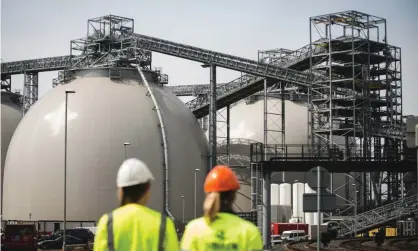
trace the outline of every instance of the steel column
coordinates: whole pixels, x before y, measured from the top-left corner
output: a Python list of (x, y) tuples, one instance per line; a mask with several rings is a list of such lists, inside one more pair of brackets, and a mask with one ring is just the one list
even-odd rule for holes
[(263, 237), (264, 249), (266, 250), (270, 250), (271, 244), (271, 186), (271, 173), (269, 172), (264, 172), (263, 168), (262, 167), (263, 179), (263, 232), (262, 230)]
[(226, 125), (227, 129), (226, 136), (226, 148), (227, 160), (227, 164), (229, 167), (230, 163), (230, 106), (229, 104), (226, 108)]
[(23, 105), (22, 107), (24, 115), (29, 109), (38, 99), (38, 74), (37, 72), (33, 73), (29, 73), (25, 72), (24, 75), (24, 79), (23, 100)]
[(212, 65), (210, 67), (210, 94), (209, 117), (209, 156), (210, 154), (209, 161), (209, 170), (210, 170), (215, 166), (217, 162), (217, 158), (216, 154), (217, 150), (217, 121), (216, 117), (217, 113), (216, 100), (217, 99), (216, 92), (216, 66)]

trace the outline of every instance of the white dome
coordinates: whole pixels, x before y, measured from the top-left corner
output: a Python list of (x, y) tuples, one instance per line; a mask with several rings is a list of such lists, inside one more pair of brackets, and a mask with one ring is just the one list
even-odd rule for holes
[[(116, 177), (117, 171), (124, 158), (124, 143), (129, 142), (127, 149), (127, 158), (134, 157), (142, 160), (148, 165), (156, 179), (152, 184), (150, 206), (157, 210), (163, 210), (163, 149), (161, 131), (158, 118), (151, 98), (139, 79), (139, 75), (135, 70), (127, 69), (122, 70), (123, 79), (114, 81), (108, 78), (109, 69), (79, 70), (76, 79), (71, 83), (59, 86), (50, 91), (30, 109), (23, 119), (11, 141), (5, 167), (4, 220), (28, 220), (30, 214), (32, 220), (63, 220), (63, 213), (65, 90), (74, 90), (76, 94), (69, 94), (68, 101), (67, 220), (72, 221), (95, 221), (103, 214), (112, 210), (118, 206), (116, 195)], [(197, 173), (198, 189), (198, 205), (201, 205), (204, 197), (203, 187), (207, 166), (207, 141), (196, 119), (183, 103), (169, 91), (155, 84), (155, 76), (147, 72), (147, 77), (159, 104), (164, 121), (168, 144), (169, 176), (169, 196), (170, 210), (177, 220), (181, 220), (182, 212), (182, 196), (185, 196), (186, 215), (193, 216), (194, 168), (203, 170)]]
[[(4, 173), (4, 164), (9, 144), (13, 134), (21, 119), (23, 114), (20, 105), (19, 99), (19, 95), (14, 93), (6, 92), (2, 91), (1, 94), (1, 169), (0, 192), (1, 197), (2, 195), (2, 188)], [(2, 199), (0, 199), (0, 209), (2, 204)]]
[[(231, 166), (244, 164), (249, 167), (250, 152), (250, 148), (249, 144), (257, 142), (263, 143), (264, 139), (264, 106), (263, 97), (259, 96), (254, 102), (247, 104), (245, 100), (240, 101), (230, 107), (230, 149), (232, 156), (230, 162)], [(306, 103), (298, 102), (294, 102), (285, 100), (285, 144), (290, 145), (297, 145), (308, 144), (308, 110)], [(241, 186), (239, 193), (237, 197), (236, 208), (239, 211), (251, 211), (251, 190), (250, 169), (239, 169)], [(226, 135), (226, 111), (224, 110), (217, 118), (218, 157), (220, 153), (226, 153), (225, 147)], [(304, 182), (305, 178), (305, 173), (297, 172), (286, 172), (285, 179), (285, 183), (294, 183), (296, 179), (300, 182)], [(268, 103), (269, 113), (281, 114), (281, 100), (274, 98), (269, 98)], [(268, 123), (269, 125), (269, 130), (276, 131), (280, 130), (281, 121), (279, 115), (269, 115)], [(281, 144), (281, 135), (277, 132), (268, 132), (268, 144)], [(334, 174), (334, 188), (339, 187), (346, 182), (343, 174)], [(272, 183), (282, 183), (282, 176), (280, 172), (272, 175)], [(288, 147), (287, 152), (297, 155), (301, 152), (301, 147)], [(340, 196), (345, 197), (345, 190), (340, 188), (337, 192)], [(346, 204), (343, 200), (337, 199), (337, 203), (342, 204)], [(336, 138), (335, 141), (341, 145), (341, 138)], [(205, 135), (208, 136), (208, 131)]]

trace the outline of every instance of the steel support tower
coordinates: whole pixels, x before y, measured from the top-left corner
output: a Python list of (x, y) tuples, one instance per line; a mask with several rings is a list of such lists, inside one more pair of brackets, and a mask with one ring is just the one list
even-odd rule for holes
[[(318, 155), (335, 153), (342, 158), (356, 156), (370, 158), (399, 153), (403, 142), (397, 131), (403, 126), (402, 117), (401, 66), (400, 48), (388, 44), (386, 23), (385, 19), (354, 11), (343, 12), (313, 17), (309, 18), (310, 41), (311, 53), (309, 58), (310, 72), (319, 72), (325, 77), (314, 81), (309, 94), (310, 108), (309, 106), (310, 121), (309, 132), (311, 144), (316, 146), (312, 154)], [(381, 203), (380, 199), (383, 194), (386, 200), (393, 200), (398, 198), (400, 193), (400, 182), (398, 173), (364, 173), (355, 175), (360, 191), (360, 205), (365, 209)], [(387, 183), (387, 191), (382, 191), (382, 183)], [(315, 53), (316, 49), (322, 53)]]

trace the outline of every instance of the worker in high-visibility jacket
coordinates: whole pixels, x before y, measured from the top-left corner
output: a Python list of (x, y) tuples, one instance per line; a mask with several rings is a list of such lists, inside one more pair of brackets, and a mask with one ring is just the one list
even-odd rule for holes
[(239, 217), (233, 212), (232, 207), (236, 197), (236, 191), (241, 187), (234, 172), (228, 166), (217, 166), (210, 171), (205, 180), (204, 189), (206, 196), (203, 206), (204, 216), (192, 221), (187, 225), (181, 241), (180, 247), (182, 251), (219, 251), (223, 250), (234, 251), (258, 251), (263, 249), (263, 244), (260, 232), (254, 224)]
[(121, 206), (112, 212), (102, 216), (98, 223), (94, 244), (94, 251), (159, 251), (163, 250), (170, 251), (175, 251), (179, 250), (179, 244), (173, 221), (170, 218), (166, 218), (165, 213), (160, 213), (151, 209), (146, 206), (150, 196), (150, 190), (151, 182), (154, 178), (151, 172), (145, 163), (137, 159), (131, 159), (124, 160), (118, 171), (117, 178), (118, 196)]

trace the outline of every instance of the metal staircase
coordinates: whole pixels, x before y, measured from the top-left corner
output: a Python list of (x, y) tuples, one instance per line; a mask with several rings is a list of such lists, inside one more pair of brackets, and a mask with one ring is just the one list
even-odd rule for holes
[(344, 220), (339, 223), (341, 228), (339, 234), (340, 237), (350, 235), (356, 232), (364, 231), (383, 224), (393, 220), (395, 220), (403, 216), (414, 212), (418, 214), (418, 195), (413, 196), (404, 198), (386, 205), (377, 208), (363, 213), (349, 219)]

